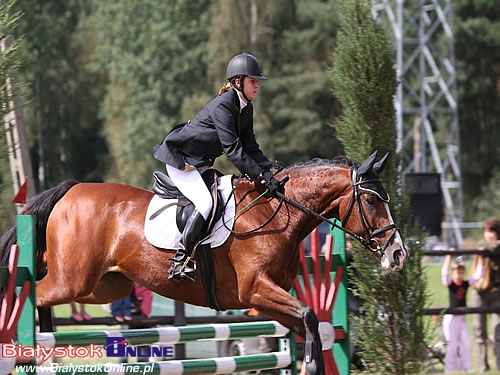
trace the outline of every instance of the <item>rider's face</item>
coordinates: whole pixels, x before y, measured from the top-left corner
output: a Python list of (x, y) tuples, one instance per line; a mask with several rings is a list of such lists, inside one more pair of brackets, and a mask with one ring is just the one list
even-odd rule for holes
[(260, 83), (258, 79), (249, 77), (244, 77), (244, 88), (243, 90), (246, 96), (249, 100), (253, 100), (256, 98), (258, 91), (260, 87)]

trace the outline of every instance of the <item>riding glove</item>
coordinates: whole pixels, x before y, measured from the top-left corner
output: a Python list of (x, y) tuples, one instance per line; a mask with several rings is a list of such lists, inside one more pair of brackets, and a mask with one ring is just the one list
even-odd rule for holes
[(268, 160), (270, 161), (259, 164), (262, 165), (260, 166), (267, 170), (268, 169), (274, 173), (275, 174), (286, 168), (286, 166), (283, 162), (276, 160)]
[(259, 176), (260, 182), (263, 185), (268, 189), (270, 194), (275, 195), (275, 193), (279, 191), (280, 192), (282, 191), (282, 187), (279, 181), (273, 177), (273, 173), (269, 170), (265, 170), (267, 171), (262, 172), (261, 176)]

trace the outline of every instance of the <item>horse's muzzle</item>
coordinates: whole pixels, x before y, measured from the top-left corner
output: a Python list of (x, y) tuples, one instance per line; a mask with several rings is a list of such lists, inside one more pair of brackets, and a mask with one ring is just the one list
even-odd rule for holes
[(407, 258), (407, 250), (398, 246), (388, 246), (381, 258), (381, 264), (383, 268), (392, 271), (400, 271), (403, 267), (404, 263)]

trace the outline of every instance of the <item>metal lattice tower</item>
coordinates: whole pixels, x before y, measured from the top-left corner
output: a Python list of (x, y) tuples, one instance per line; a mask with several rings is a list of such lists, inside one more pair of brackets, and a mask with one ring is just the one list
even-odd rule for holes
[(460, 244), (463, 239), (460, 225), (463, 219), (461, 172), (459, 156), (459, 133), (454, 50), (454, 37), (452, 25), (452, 0), (372, 0), (372, 10), (374, 18), (387, 19), (393, 31), (397, 56), (397, 73), (399, 83), (395, 102), (398, 134), (397, 151), (403, 154), (403, 172), (433, 172), (441, 174), (441, 187), (445, 210), (445, 220), (450, 223), (443, 228), (449, 227), (451, 231), (445, 231), (445, 240)]

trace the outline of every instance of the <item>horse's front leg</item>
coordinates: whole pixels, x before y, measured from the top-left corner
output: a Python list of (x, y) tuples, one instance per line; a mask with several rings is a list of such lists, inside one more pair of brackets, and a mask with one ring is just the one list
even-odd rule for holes
[(322, 356), (322, 348), (318, 328), (319, 322), (312, 308), (301, 302), (288, 293), (278, 285), (267, 275), (259, 275), (250, 283), (239, 283), (239, 297), (241, 302), (247, 305), (254, 307), (268, 317), (276, 320), (299, 335), (305, 338), (305, 359), (307, 375), (324, 375), (325, 371)]

